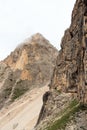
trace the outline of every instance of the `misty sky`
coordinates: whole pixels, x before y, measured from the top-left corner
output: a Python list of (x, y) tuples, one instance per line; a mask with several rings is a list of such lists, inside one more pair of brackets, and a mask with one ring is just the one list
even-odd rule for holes
[(65, 29), (66, 29), (69, 27), (71, 20), (71, 14), (75, 1), (76, 0), (0, 0), (0, 60), (6, 57), (10, 52), (14, 50), (16, 46), (22, 42), (27, 38), (28, 38), (33, 34), (37, 33), (38, 32), (40, 33), (50, 41), (56, 48), (60, 49), (60, 45), (61, 39), (64, 33)]

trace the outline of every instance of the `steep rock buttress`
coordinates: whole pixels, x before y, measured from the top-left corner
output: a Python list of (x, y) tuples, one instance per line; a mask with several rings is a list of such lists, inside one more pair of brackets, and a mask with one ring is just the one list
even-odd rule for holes
[(50, 85), (51, 89), (55, 89), (66, 92), (76, 93), (77, 96), (80, 102), (84, 103), (82, 104), (87, 104), (87, 2), (84, 0), (77, 0), (72, 14), (72, 19), (71, 23), (70, 28), (65, 31), (65, 34), (62, 40), (61, 46), (61, 50), (60, 51), (57, 59), (57, 63), (56, 67), (54, 71), (53, 77)]
[[(74, 98), (78, 99), (78, 101), (82, 104), (87, 105), (87, 1), (85, 0), (76, 0), (76, 1), (72, 14), (71, 24), (69, 28), (65, 31), (64, 37), (62, 39), (61, 45), (61, 49), (57, 58), (56, 66), (51, 80), (50, 87), (50, 91), (44, 95), (43, 100), (43, 105), (37, 124), (37, 130), (42, 130), (46, 129), (46, 126), (50, 125), (58, 118), (59, 114), (59, 113), (63, 113), (62, 109), (66, 109), (67, 104)], [(67, 99), (68, 96), (68, 101)], [(43, 129), (42, 127), (43, 125)]]

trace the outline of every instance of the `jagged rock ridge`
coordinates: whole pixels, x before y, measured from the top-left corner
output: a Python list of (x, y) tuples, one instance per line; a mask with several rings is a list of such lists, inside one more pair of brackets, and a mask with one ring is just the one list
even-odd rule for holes
[[(87, 1), (85, 0), (76, 0), (76, 1), (72, 14), (71, 24), (69, 28), (65, 31), (64, 37), (62, 39), (61, 45), (61, 49), (57, 58), (57, 61), (56, 66), (54, 70), (53, 76), (50, 85), (50, 90), (48, 95), (45, 95), (45, 101), (43, 104), (42, 110), (38, 121), (39, 125), (37, 126), (37, 130), (42, 130), (46, 129), (46, 125), (47, 127), (49, 123), (51, 126), (55, 119), (58, 118), (58, 115), (60, 111), (58, 113), (58, 109), (62, 107), (66, 108), (66, 103), (70, 103), (68, 101), (60, 106), (59, 107), (59, 108), (57, 107), (59, 103), (60, 102), (56, 101), (56, 97), (59, 101), (58, 97), (60, 96), (61, 97), (60, 99), (62, 103), (62, 95), (59, 93), (66, 93), (65, 99), (68, 95), (68, 93), (71, 93), (70, 98), (72, 97), (71, 102), (73, 98), (79, 99), (78, 100), (79, 102), (85, 105), (87, 105)], [(87, 124), (85, 124), (84, 129), (87, 129)], [(81, 127), (77, 125), (76, 128), (78, 129)], [(56, 94), (54, 93), (56, 90)], [(82, 124), (80, 121), (80, 125)], [(52, 102), (51, 104), (49, 103)], [(56, 115), (55, 113), (56, 110)], [(44, 113), (45, 111), (45, 115)], [(42, 127), (43, 125), (43, 129)], [(70, 128), (69, 130), (71, 130)]]
[(29, 90), (30, 90), (35, 87), (41, 87), (49, 82), (53, 72), (54, 67), (56, 62), (56, 58), (58, 54), (58, 53), (57, 49), (52, 46), (49, 42), (49, 41), (44, 38), (41, 34), (37, 33), (30, 38), (25, 41), (24, 43), (19, 45), (4, 61), (0, 62), (0, 108), (7, 103), (11, 102), (9, 101), (13, 101), (18, 97), (19, 97)]

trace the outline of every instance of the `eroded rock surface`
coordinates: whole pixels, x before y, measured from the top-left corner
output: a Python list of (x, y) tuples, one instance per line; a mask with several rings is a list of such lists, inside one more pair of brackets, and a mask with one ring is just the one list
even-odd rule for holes
[(56, 58), (58, 54), (58, 53), (57, 49), (52, 46), (49, 42), (49, 41), (44, 38), (41, 34), (37, 33), (23, 43), (18, 46), (4, 61), (0, 62), (0, 108), (5, 104), (11, 101), (13, 101), (17, 98), (24, 94), (26, 91), (30, 90), (35, 87), (41, 87), (45, 85), (50, 81), (53, 71), (56, 62)]
[[(86, 89), (87, 88), (86, 83), (86, 50), (87, 49), (86, 42), (86, 37), (84, 33), (86, 33), (85, 30), (86, 30), (86, 26), (84, 22), (86, 9), (87, 8), (83, 1), (81, 0), (77, 0), (72, 14), (72, 19), (71, 23), (70, 28), (65, 31), (65, 34), (63, 38), (62, 39), (61, 45), (61, 49), (58, 56), (57, 60), (57, 64), (55, 69), (51, 84), (50, 83), (51, 88), (53, 88), (64, 91), (70, 91), (78, 93), (79, 98), (81, 98), (83, 100), (81, 97), (87, 95), (84, 92)], [(85, 101), (86, 96), (84, 99), (84, 102), (87, 102)], [(82, 96), (81, 93), (84, 93)]]
[(69, 122), (66, 127), (65, 130), (87, 130), (87, 110), (83, 111), (80, 111), (76, 113), (74, 119)]
[[(53, 120), (54, 113), (59, 109), (59, 106), (53, 111), (50, 112), (50, 115), (48, 115), (48, 109), (55, 108), (53, 107), (57, 105), (56, 101), (55, 103), (50, 105), (50, 108), (48, 108), (50, 103), (51, 102), (55, 100), (58, 96), (59, 92), (62, 93), (71, 93), (71, 97), (74, 98), (75, 98), (81, 103), (85, 105), (87, 105), (87, 1), (85, 0), (76, 0), (76, 1), (72, 14), (71, 24), (69, 28), (65, 31), (64, 37), (62, 38), (61, 45), (61, 49), (57, 58), (56, 66), (54, 70), (54, 71), (50, 85), (50, 88), (49, 95), (53, 95), (51, 94), (55, 92), (53, 91), (58, 91), (57, 95), (55, 95), (50, 101), (50, 98), (47, 98), (45, 102), (44, 104), (43, 102), (43, 111), (45, 111), (45, 116), (43, 112), (42, 111), (42, 115), (40, 114), (39, 120), (39, 124), (37, 128), (37, 130), (45, 130), (45, 127), (42, 128), (42, 125), (43, 127), (45, 123), (43, 122), (45, 121), (48, 127), (49, 121), (51, 124), (49, 125), (53, 125), (52, 124), (51, 122), (55, 120), (56, 116), (58, 119), (58, 112)], [(87, 124), (85, 121), (85, 127), (87, 130)], [(59, 101), (63, 102), (61, 97)], [(50, 119), (48, 120), (47, 121), (47, 116)], [(78, 127), (76, 127), (76, 130), (80, 128)], [(65, 99), (67, 97), (64, 97), (64, 101)], [(80, 119), (80, 125), (81, 123), (82, 119), (81, 121)], [(71, 126), (73, 130), (74, 128)], [(68, 130), (68, 128), (66, 129)], [(55, 130), (57, 130), (56, 128)], [(69, 130), (71, 130), (70, 128)], [(43, 117), (45, 118), (42, 118)]]

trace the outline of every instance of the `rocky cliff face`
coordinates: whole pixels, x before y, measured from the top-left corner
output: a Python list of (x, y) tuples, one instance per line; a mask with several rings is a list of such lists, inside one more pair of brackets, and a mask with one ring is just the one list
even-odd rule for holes
[(54, 88), (59, 90), (66, 91), (66, 92), (71, 91), (77, 93), (77, 95), (82, 102), (87, 103), (87, 96), (86, 98), (87, 92), (86, 93), (87, 87), (87, 67), (86, 69), (87, 63), (87, 42), (86, 38), (87, 28), (87, 22), (86, 24), (87, 17), (86, 15), (87, 7), (84, 1), (80, 0), (77, 0), (72, 14), (72, 21), (70, 27), (70, 28), (65, 31), (65, 34), (62, 40), (61, 47), (61, 49), (59, 55), (57, 59), (57, 64), (55, 69), (53, 78), (50, 86), (52, 87), (50, 88)]
[[(61, 49), (57, 58), (57, 62), (50, 85), (50, 90), (48, 95), (45, 95), (45, 102), (43, 103), (42, 112), (40, 115), (38, 122), (40, 125), (36, 128), (39, 130), (39, 128), (42, 130), (47, 129), (46, 126), (52, 125), (53, 121), (59, 118), (59, 113), (61, 110), (58, 112), (59, 107), (61, 109), (64, 105), (64, 110), (66, 107), (66, 103), (68, 102), (67, 97), (68, 95), (68, 99), (72, 97), (71, 101), (71, 103), (73, 98), (79, 99), (78, 100), (78, 101), (85, 105), (87, 104), (87, 1), (85, 0), (76, 0), (76, 1), (72, 14), (71, 24), (69, 28), (65, 31), (64, 37), (62, 39), (61, 45)], [(58, 106), (60, 103), (55, 99), (59, 100), (58, 97), (61, 97), (60, 99), (63, 104), (62, 103), (60, 104), (62, 105)], [(62, 94), (62, 93), (66, 93), (66, 96), (62, 98)], [(87, 125), (86, 123), (84, 128), (85, 129), (87, 129)], [(58, 130), (59, 126), (57, 129), (57, 127), (54, 129), (52, 129), (53, 130)], [(66, 102), (65, 103), (63, 102), (66, 98)], [(56, 91), (56, 94), (54, 94), (54, 91)], [(71, 93), (70, 97), (68, 93)], [(49, 130), (52, 130), (51, 129), (51, 127), (50, 126)], [(54, 102), (52, 103), (50, 105), (50, 102)], [(54, 96), (50, 96), (50, 95), (54, 95)], [(55, 116), (55, 112), (56, 110), (56, 114)], [(81, 127), (77, 127), (75, 128), (79, 128)], [(43, 113), (46, 112), (45, 114)], [(50, 98), (52, 97), (52, 99)], [(49, 113), (50, 111), (50, 115)], [(42, 123), (41, 121), (42, 119)], [(43, 129), (42, 127), (43, 125)], [(70, 128), (69, 130), (71, 130)], [(86, 118), (87, 120), (87, 117)]]
[(0, 108), (5, 104), (11, 101), (13, 101), (17, 98), (24, 94), (27, 91), (35, 87), (40, 87), (47, 84), (50, 81), (53, 71), (56, 61), (56, 58), (58, 54), (58, 52), (49, 42), (49, 41), (44, 38), (41, 34), (37, 33), (30, 38), (28, 39), (22, 44), (17, 47), (4, 61), (0, 62)]

